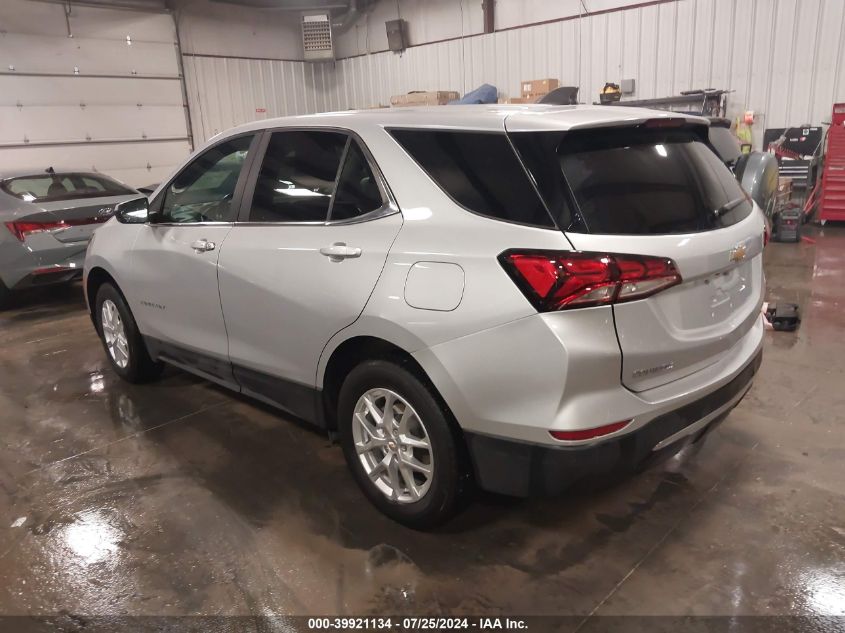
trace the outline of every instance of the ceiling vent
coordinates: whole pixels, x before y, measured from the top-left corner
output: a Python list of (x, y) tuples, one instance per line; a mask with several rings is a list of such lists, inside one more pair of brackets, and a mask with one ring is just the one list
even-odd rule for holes
[(328, 12), (306, 14), (302, 15), (302, 31), (304, 55), (304, 61), (329, 61), (334, 60), (332, 34), (331, 17)]

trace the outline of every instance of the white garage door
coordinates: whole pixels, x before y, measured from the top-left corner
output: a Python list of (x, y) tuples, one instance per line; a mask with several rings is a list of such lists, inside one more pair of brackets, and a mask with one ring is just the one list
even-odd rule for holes
[(73, 6), (66, 17), (66, 5), (24, 0), (1, 0), (0, 7), (0, 170), (67, 168), (101, 171), (135, 187), (159, 182), (190, 152), (173, 18), (168, 14)]

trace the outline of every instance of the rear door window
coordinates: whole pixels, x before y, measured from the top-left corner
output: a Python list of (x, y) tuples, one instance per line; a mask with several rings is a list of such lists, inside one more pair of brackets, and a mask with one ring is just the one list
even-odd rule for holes
[(555, 205), (554, 196), (574, 202), (572, 216), (559, 222), (573, 232), (644, 235), (685, 233), (711, 230), (731, 225), (747, 217), (753, 206), (730, 172), (711, 149), (693, 131), (607, 128), (566, 133), (513, 133), (515, 145), (522, 154), (550, 205), (570, 215), (569, 207), (563, 204)]
[(504, 133), (468, 132), (394, 129), (389, 132), (442, 190), (461, 206), (477, 214), (504, 221), (550, 228), (555, 226)]
[(346, 134), (330, 131), (280, 131), (272, 134), (264, 156), (256, 184), (248, 221), (257, 222), (323, 222), (327, 220), (340, 164), (348, 138)]

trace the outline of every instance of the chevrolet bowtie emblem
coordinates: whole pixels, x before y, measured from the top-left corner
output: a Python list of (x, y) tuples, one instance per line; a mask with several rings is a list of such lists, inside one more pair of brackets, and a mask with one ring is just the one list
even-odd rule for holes
[(743, 244), (739, 244), (731, 249), (729, 256), (731, 262), (739, 262), (745, 259), (747, 252), (747, 246)]

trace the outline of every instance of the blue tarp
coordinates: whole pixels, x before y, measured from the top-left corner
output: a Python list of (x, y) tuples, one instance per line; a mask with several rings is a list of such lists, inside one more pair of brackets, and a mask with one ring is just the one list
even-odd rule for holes
[(497, 88), (489, 84), (482, 84), (481, 86), (467, 93), (460, 99), (452, 101), (448, 105), (479, 104), (492, 104), (497, 103), (498, 95)]

